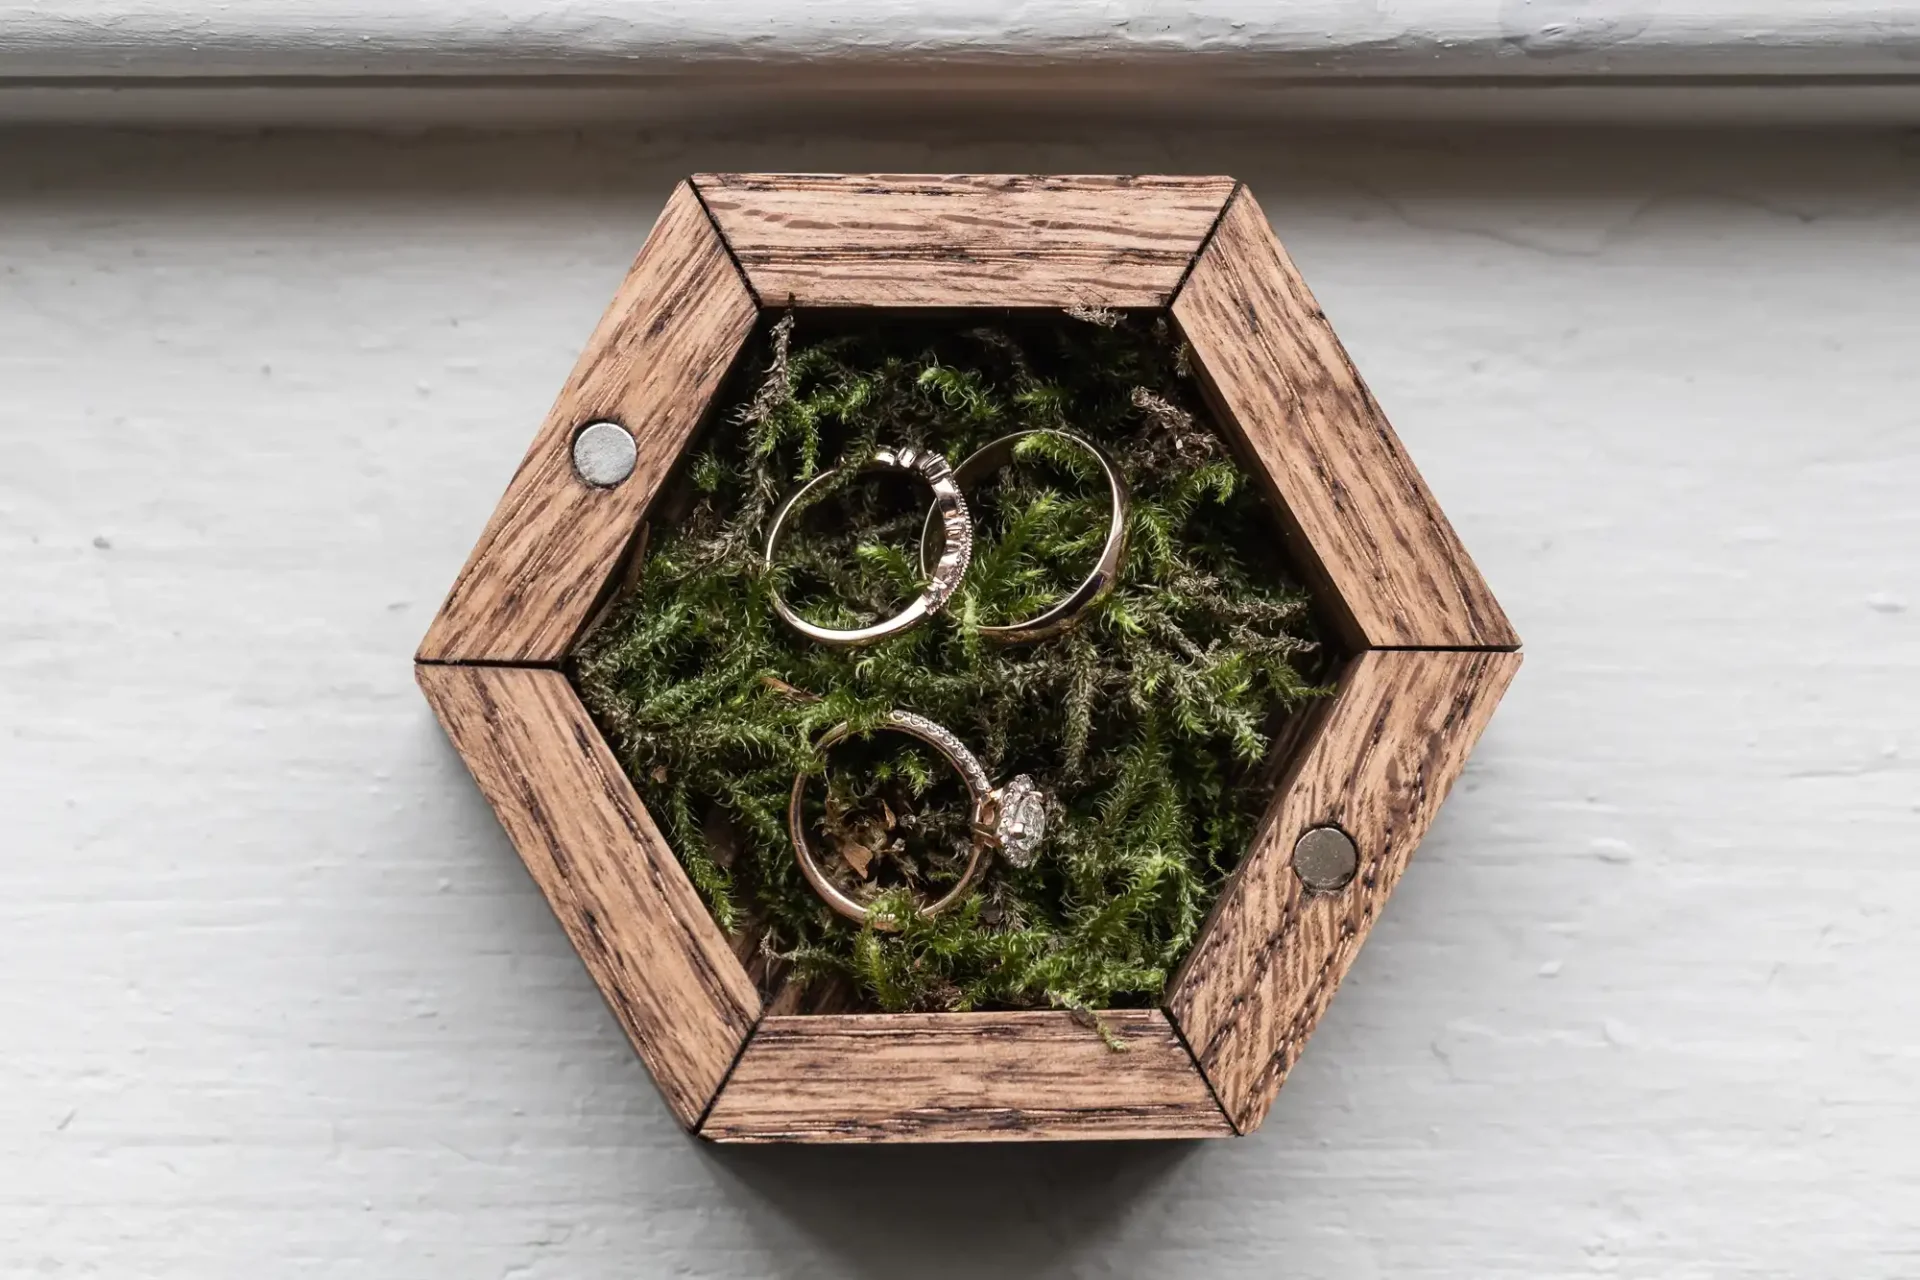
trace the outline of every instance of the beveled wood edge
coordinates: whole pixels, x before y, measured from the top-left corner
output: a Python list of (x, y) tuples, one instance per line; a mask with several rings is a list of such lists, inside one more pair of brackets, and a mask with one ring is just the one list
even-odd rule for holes
[[(1229, 434), (1280, 515), (1289, 555), (1326, 605), (1347, 649), (1518, 650), (1519, 636), (1347, 353), (1249, 187), (1238, 186), (1166, 307), (1169, 318), (1194, 352), (1194, 372), (1222, 430)], [(1261, 438), (1275, 433), (1281, 404), (1301, 402), (1302, 388), (1284, 373), (1285, 391), (1265, 404), (1249, 404), (1255, 420), (1246, 422), (1235, 412), (1222, 371), (1210, 366), (1198, 330), (1221, 329), (1215, 339), (1229, 349), (1256, 350), (1263, 317), (1278, 326), (1291, 320), (1309, 349), (1301, 354), (1310, 365), (1324, 355), (1334, 413), (1298, 413), (1319, 431), (1345, 430), (1354, 456), (1366, 455), (1381, 485), (1366, 493), (1362, 475), (1339, 475), (1344, 456), (1316, 457), (1312, 478), (1279, 476), (1261, 457)], [(1287, 492), (1306, 484), (1332, 494), (1333, 505), (1319, 514), (1328, 528), (1310, 529)], [(1200, 285), (1217, 291), (1238, 272), (1272, 289), (1272, 298), (1202, 299)], [(1376, 527), (1369, 497), (1385, 506), (1383, 527)], [(1261, 388), (1247, 387), (1240, 399), (1262, 401)], [(1338, 574), (1328, 567), (1331, 558), (1346, 564)], [(1260, 303), (1279, 303), (1265, 315)]]
[[(453, 747), (483, 795), (672, 1113), (690, 1131), (703, 1119), (762, 1016), (761, 996), (563, 673), (546, 667), (509, 667), (496, 664), (415, 663), (416, 681)], [(593, 865), (593, 854), (569, 840), (564, 817), (582, 807), (599, 807), (597, 817), (631, 844)], [(516, 760), (504, 721), (510, 715), (533, 718), (548, 710), (549, 742)], [(647, 955), (616, 952), (622, 935)], [(558, 698), (558, 707), (533, 706), (543, 698)], [(576, 751), (550, 749), (570, 741)], [(688, 1034), (692, 1022), (700, 1024), (700, 1036)], [(615, 919), (624, 909), (636, 918)], [(561, 815), (547, 811), (557, 800)]]
[[(1219, 895), (1192, 948), (1170, 982), (1162, 1004), (1237, 1134), (1250, 1134), (1263, 1122), (1302, 1046), (1321, 1017), (1412, 856), (1461, 773), (1523, 661), (1523, 652), (1506, 649), (1375, 649), (1352, 656), (1341, 673), (1340, 690), (1315, 708), (1314, 719), (1298, 731), (1284, 774), (1253, 843)], [(1472, 658), (1489, 674), (1476, 684), (1472, 668), (1456, 680), (1441, 671), (1438, 686), (1465, 700), (1453, 709), (1464, 717), (1456, 749), (1435, 775), (1401, 779), (1431, 801), (1412, 815), (1400, 849), (1362, 849), (1362, 871), (1346, 889), (1330, 894), (1306, 893), (1290, 873), (1290, 836), (1320, 822), (1340, 821), (1380, 797), (1346, 788), (1332, 812), (1320, 813), (1297, 791), (1303, 773), (1327, 742), (1340, 706), (1350, 675), (1367, 663), (1420, 663), (1429, 656), (1437, 663)], [(1195, 998), (1217, 986), (1223, 991), (1242, 980), (1245, 970), (1209, 971), (1210, 948), (1225, 920), (1243, 909), (1243, 882), (1261, 876), (1280, 878), (1291, 901), (1261, 945), (1254, 976), (1270, 970), (1304, 904), (1346, 902), (1369, 891), (1366, 876), (1386, 872), (1386, 882), (1366, 904), (1364, 919), (1339, 939), (1306, 1006), (1288, 1057), (1283, 1044), (1242, 1046), (1242, 1056), (1252, 1053), (1272, 1061), (1247, 1088), (1208, 1068), (1209, 1049), (1230, 1027), (1248, 1021), (1249, 1003), (1262, 998), (1259, 989), (1234, 999), (1224, 1027), (1211, 1028), (1196, 1019)], [(1290, 830), (1274, 830), (1285, 819)], [(1379, 740), (1366, 738), (1369, 750)]]
[[(417, 663), (465, 663), (553, 667), (564, 661), (596, 613), (664, 482), (705, 419), (733, 361), (746, 349), (760, 313), (757, 299), (690, 180), (675, 186), (479, 535), (413, 656)], [(572, 471), (570, 443), (580, 425), (607, 417), (632, 431), (640, 454), (633, 475), (612, 489), (587, 486)], [(621, 396), (654, 375), (654, 368), (670, 369), (681, 382), (657, 398), (622, 404)], [(607, 379), (602, 366), (621, 361), (642, 366), (638, 379)], [(588, 573), (573, 580), (555, 572), (554, 561), (588, 561)], [(531, 619), (522, 597), (530, 590), (552, 596)], [(627, 348), (644, 343), (669, 349), (634, 356)], [(680, 292), (697, 287), (700, 294), (688, 300)]]
[[(1101, 1011), (1098, 1017), (1129, 1049), (1116, 1053), (1081, 1016), (1054, 1010), (948, 1013), (765, 1015), (760, 1019), (696, 1133), (718, 1144), (999, 1142), (1004, 1141), (1129, 1141), (1233, 1137), (1235, 1132), (1169, 1013), (1155, 1008)], [(1115, 1080), (1098, 1074), (1106, 1066), (1132, 1070), (1119, 1081), (1134, 1091), (1115, 1103)], [(947, 1095), (935, 1080), (913, 1084), (916, 1066), (947, 1078)], [(1041, 1068), (1041, 1078), (1008, 1083), (1006, 1073)], [(1047, 1074), (1062, 1052), (1079, 1055), (1080, 1062)], [(1088, 1091), (1095, 1102), (1066, 1101), (1065, 1091)], [(890, 1088), (907, 1097), (875, 1101)], [(813, 1096), (821, 1090), (835, 1095), (830, 1103)]]
[[(765, 309), (808, 308), (939, 309), (1068, 308), (1158, 309), (1168, 307), (1242, 184), (1229, 175), (1109, 174), (721, 172), (695, 172), (688, 179), (759, 304)], [(1046, 277), (1081, 255), (1017, 245), (994, 255), (934, 243), (909, 252), (844, 247), (776, 252), (739, 244), (726, 215), (714, 208), (713, 198), (723, 193), (735, 202), (750, 192), (862, 194), (859, 185), (885, 186), (906, 207), (930, 200), (929, 210), (972, 184), (1000, 183), (1019, 191), (1112, 194), (1118, 202), (1142, 191), (1187, 190), (1217, 198), (1217, 204), (1175, 261), (1162, 262), (1146, 280), (1104, 282), (1096, 279), (1097, 255), (1088, 256), (1069, 277), (1050, 280)], [(846, 277), (798, 282), (786, 274), (796, 267), (812, 275)], [(1110, 260), (1141, 269), (1131, 254), (1113, 252)], [(952, 281), (938, 278), (943, 271), (954, 273)], [(839, 272), (824, 264), (838, 259)]]

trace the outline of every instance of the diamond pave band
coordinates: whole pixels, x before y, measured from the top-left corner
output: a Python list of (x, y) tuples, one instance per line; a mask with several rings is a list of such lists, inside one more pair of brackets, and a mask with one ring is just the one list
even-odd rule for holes
[[(973, 548), (973, 530), (970, 511), (959, 489), (954, 470), (942, 454), (907, 447), (896, 451), (881, 450), (874, 457), (874, 464), (918, 472), (935, 494), (935, 505), (928, 518), (940, 521), (944, 540), (942, 553), (931, 567), (922, 566), (929, 579), (925, 592), (932, 613), (943, 607), (960, 585), (970, 561)], [(950, 488), (954, 496), (951, 502), (940, 501), (941, 494)]]
[[(939, 453), (910, 446), (877, 451), (868, 462), (869, 468), (909, 473), (923, 480), (933, 492), (931, 519), (937, 518), (946, 540), (937, 562), (924, 570), (928, 580), (920, 595), (897, 615), (862, 628), (828, 628), (810, 622), (794, 612), (777, 589), (770, 594), (775, 613), (799, 634), (826, 645), (847, 648), (869, 645), (907, 632), (941, 611), (961, 584), (971, 558), (973, 543), (971, 517), (949, 461)], [(842, 468), (834, 467), (820, 473), (788, 495), (773, 515), (764, 549), (764, 567), (772, 571), (779, 542), (790, 520), (809, 495), (841, 473)]]
[[(934, 748), (963, 778), (971, 800), (973, 837), (969, 860), (958, 882), (940, 898), (922, 907), (923, 914), (934, 915), (961, 900), (982, 873), (990, 853), (997, 848), (1013, 866), (1031, 866), (1046, 829), (1048, 798), (1027, 774), (1018, 775), (1002, 788), (994, 788), (983, 766), (959, 738), (942, 725), (916, 713), (895, 710), (889, 713), (883, 725), (915, 738)], [(807, 838), (804, 804), (808, 773), (796, 773), (788, 809), (789, 833), (801, 870), (815, 891), (839, 914), (863, 923), (869, 918), (869, 909), (826, 876)], [(815, 746), (823, 753), (852, 735), (851, 727), (844, 722), (825, 733)]]

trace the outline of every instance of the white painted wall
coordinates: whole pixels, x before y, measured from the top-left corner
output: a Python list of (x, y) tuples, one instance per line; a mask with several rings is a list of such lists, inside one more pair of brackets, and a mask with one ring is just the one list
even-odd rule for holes
[[(1073, 128), (1038, 120), (1008, 134), (437, 137), (0, 135), (0, 1275), (179, 1278), (804, 1276), (1899, 1277), (1920, 1273), (1920, 861), (1920, 152), (1900, 136), (1276, 134)], [(410, 683), (409, 652), (674, 177), (700, 167), (1232, 171), (1250, 179), (1528, 643), (1528, 665), (1262, 1133), (1202, 1148), (715, 1153), (680, 1136)]]

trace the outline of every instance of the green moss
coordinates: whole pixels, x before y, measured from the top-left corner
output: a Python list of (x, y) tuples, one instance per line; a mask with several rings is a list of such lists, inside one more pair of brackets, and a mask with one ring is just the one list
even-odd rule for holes
[[(1318, 690), (1303, 673), (1316, 663), (1304, 594), (1287, 579), (1274, 521), (1246, 474), (1206, 425), (1180, 347), (1161, 320), (1093, 312), (978, 328), (899, 322), (803, 335), (789, 315), (772, 328), (765, 379), (711, 430), (656, 516), (642, 575), (583, 644), (575, 674), (581, 692), (716, 917), (805, 980), (838, 979), (867, 1003), (889, 1010), (1054, 1006), (1081, 1010), (1152, 1003), (1189, 946), (1222, 881), (1247, 846), (1274, 782), (1264, 762), (1277, 724)], [(1097, 441), (1117, 460), (1134, 494), (1129, 557), (1121, 585), (1080, 628), (1055, 641), (1010, 648), (983, 643), (969, 625), (1027, 617), (1071, 587), (1093, 562), (1106, 528), (1107, 496), (1090, 461), (1055, 438), (1039, 437), (973, 499), (979, 538), (971, 570), (947, 613), (908, 635), (865, 650), (837, 651), (798, 639), (772, 613), (759, 553), (769, 512), (802, 479), (890, 444), (931, 446), (954, 461), (1009, 430), (1063, 426)], [(932, 757), (891, 733), (835, 750), (829, 787), (814, 783), (816, 838), (846, 884), (867, 888), (897, 933), (860, 927), (831, 915), (798, 873), (784, 825), (794, 771), (823, 769), (811, 741), (842, 720), (870, 729), (892, 707), (927, 714), (965, 739), (997, 780), (1027, 771), (1058, 799), (1038, 863), (1025, 871), (997, 863), (979, 893), (932, 919), (913, 911), (914, 896), (952, 882), (966, 845), (964, 791)], [(800, 612), (825, 625), (853, 625), (891, 613), (915, 593), (924, 491), (892, 491), (869, 476), (831, 485), (783, 546), (779, 581)]]

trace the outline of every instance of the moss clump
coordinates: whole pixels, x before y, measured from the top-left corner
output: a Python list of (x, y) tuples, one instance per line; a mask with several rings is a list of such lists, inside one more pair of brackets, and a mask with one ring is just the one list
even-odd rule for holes
[[(1305, 599), (1278, 559), (1276, 528), (1250, 478), (1201, 419), (1183, 351), (1162, 320), (1093, 312), (975, 328), (896, 322), (802, 336), (790, 315), (771, 328), (765, 379), (713, 428), (663, 504), (638, 585), (621, 596), (581, 648), (575, 675), (581, 692), (715, 916), (801, 980), (834, 979), (880, 1009), (1095, 1008), (1152, 1003), (1190, 944), (1221, 882), (1246, 847), (1274, 782), (1263, 761), (1278, 723), (1318, 690), (1302, 672), (1314, 648)], [(900, 443), (935, 448), (955, 462), (996, 436), (1028, 427), (1064, 427), (1096, 441), (1117, 461), (1133, 492), (1129, 558), (1119, 588), (1064, 638), (1015, 648), (984, 643), (969, 625), (1026, 618), (1071, 587), (1093, 562), (1106, 527), (1108, 496), (1090, 459), (1052, 437), (1029, 440), (1014, 464), (972, 496), (978, 535), (972, 569), (946, 613), (910, 634), (865, 650), (837, 651), (799, 639), (774, 616), (759, 553), (769, 515), (784, 493), (820, 470)], [(816, 844), (846, 883), (874, 894), (875, 908), (898, 932), (859, 927), (832, 915), (800, 877), (784, 826), (793, 774), (825, 768), (811, 742), (841, 720), (870, 730), (890, 708), (919, 711), (955, 731), (1000, 781), (1024, 770), (1056, 798), (1039, 861), (1026, 871), (997, 863), (978, 892), (948, 913), (927, 919), (911, 903), (955, 875), (966, 843), (964, 792), (932, 756), (887, 733), (834, 751), (829, 786), (814, 782)], [(815, 622), (849, 626), (890, 614), (915, 594), (924, 494), (844, 475), (785, 540), (777, 574), (789, 600)]]

